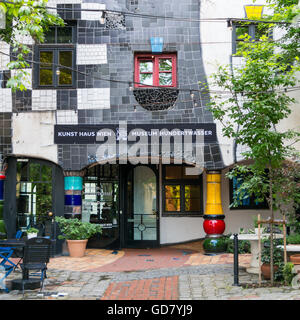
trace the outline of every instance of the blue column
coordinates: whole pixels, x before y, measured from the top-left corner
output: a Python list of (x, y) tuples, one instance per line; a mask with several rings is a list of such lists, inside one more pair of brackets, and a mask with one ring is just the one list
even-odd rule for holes
[(79, 176), (65, 176), (64, 179), (65, 201), (65, 212), (64, 214), (65, 218), (76, 218), (81, 219), (82, 196), (82, 194), (83, 178)]

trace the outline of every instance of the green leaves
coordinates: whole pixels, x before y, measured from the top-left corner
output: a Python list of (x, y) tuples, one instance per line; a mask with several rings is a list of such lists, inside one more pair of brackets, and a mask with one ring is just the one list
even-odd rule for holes
[(62, 234), (60, 236), (59, 234), (59, 239), (76, 240), (81, 240), (88, 239), (97, 233), (102, 233), (102, 229), (100, 225), (87, 222), (82, 222), (81, 220), (77, 219), (66, 219), (62, 217), (56, 217), (55, 220), (59, 225)]
[[(23, 69), (31, 66), (26, 61), (26, 55), (30, 52), (30, 48), (24, 43), (24, 39), (32, 38), (35, 43), (42, 43), (44, 40), (44, 33), (51, 25), (64, 25), (63, 21), (57, 14), (53, 14), (47, 11), (46, 7), (47, 3), (47, 0), (42, 0), (38, 1), (32, 0), (10, 0), (14, 4), (4, 3), (0, 3), (0, 8), (6, 12), (6, 29), (0, 31), (0, 38), (12, 46), (14, 53), (17, 52), (17, 56), (12, 63), (8, 65), (9, 69)], [(23, 80), (19, 77), (13, 77), (8, 82), (7, 87), (10, 87), (14, 91), (18, 89), (22, 90), (26, 90), (26, 86), (24, 84), (24, 79)], [(24, 72), (23, 74), (24, 78), (27, 75)]]

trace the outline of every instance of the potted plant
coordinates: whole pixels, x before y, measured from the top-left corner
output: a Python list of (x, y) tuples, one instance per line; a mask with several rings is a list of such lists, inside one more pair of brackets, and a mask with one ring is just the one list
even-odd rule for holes
[(102, 229), (100, 225), (87, 222), (83, 222), (78, 219), (68, 219), (61, 217), (56, 217), (55, 220), (58, 224), (62, 233), (57, 237), (60, 239), (66, 239), (67, 244), (70, 256), (73, 257), (80, 257), (84, 256), (87, 243), (89, 238), (98, 233), (102, 233)]
[(37, 237), (39, 230), (33, 227), (30, 227), (27, 231), (27, 239), (28, 239), (32, 238)]
[[(270, 258), (270, 241), (265, 241), (264, 244), (263, 249), (261, 255), (261, 263), (262, 261), (261, 270), (262, 274), (264, 278), (265, 279), (269, 280), (270, 278), (271, 273)], [(282, 265), (283, 259), (282, 250), (275, 245), (276, 241), (274, 241), (273, 251), (273, 255), (274, 273), (280, 269), (278, 268)]]
[[(290, 235), (287, 237), (287, 243), (289, 246), (293, 246), (295, 251), (299, 251), (298, 247), (300, 246), (300, 235), (299, 233), (295, 233)], [(294, 253), (289, 256), (289, 258), (290, 262), (296, 265), (299, 265), (300, 263), (300, 254), (298, 253)], [(292, 248), (291, 253), (293, 250)]]

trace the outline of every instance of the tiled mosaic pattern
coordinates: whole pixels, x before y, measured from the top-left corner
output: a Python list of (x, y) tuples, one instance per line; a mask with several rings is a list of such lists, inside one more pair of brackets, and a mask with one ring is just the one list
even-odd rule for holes
[(106, 45), (91, 45), (83, 44), (85, 45), (78, 44), (76, 50), (77, 65), (83, 65), (102, 64), (106, 64), (107, 62), (107, 49)]
[[(213, 123), (213, 117), (207, 105), (210, 97), (194, 92), (194, 99), (192, 99), (189, 91), (179, 91), (176, 101), (171, 108), (161, 111), (157, 111), (152, 108), (145, 110), (129, 88), (129, 82), (134, 80), (134, 52), (151, 52), (150, 37), (162, 37), (164, 41), (163, 52), (177, 52), (177, 81), (180, 88), (200, 90), (199, 81), (205, 82), (206, 78), (201, 54), (199, 26), (197, 22), (176, 21), (165, 19), (149, 19), (108, 13), (105, 24), (100, 23), (100, 12), (85, 11), (79, 12), (79, 8), (92, 8), (112, 10), (150, 13), (154, 15), (165, 16), (176, 14), (195, 19), (199, 19), (200, 6), (198, 0), (153, 0), (149, 1), (133, 0), (50, 0), (47, 5), (56, 7), (59, 14), (65, 19), (77, 20), (76, 51), (77, 71), (74, 88), (58, 89), (40, 89), (34, 86), (25, 92), (17, 92), (12, 95), (11, 103), (6, 97), (5, 80), (2, 80), (0, 90), (8, 103), (0, 107), (0, 114), (3, 118), (6, 114), (22, 112), (37, 112), (50, 111), (55, 113), (57, 124), (95, 124), (100, 123), (117, 124), (123, 120), (132, 123)], [(65, 170), (79, 170), (98, 159), (95, 145), (75, 146), (58, 146), (58, 160)], [(208, 169), (224, 168), (219, 145), (216, 143), (205, 146), (205, 162)], [(9, 61), (9, 57), (0, 55), (0, 70), (7, 70), (6, 65)], [(0, 50), (9, 53), (9, 49), (7, 45), (0, 42)], [(1, 143), (0, 148), (11, 151), (11, 145)]]
[(4, 89), (0, 89), (0, 112), (12, 112), (12, 95), (11, 90), (10, 88), (6, 88)]
[(108, 88), (101, 89), (101, 88), (90, 88), (86, 89), (77, 89), (78, 101), (77, 99), (78, 105), (78, 109), (109, 109), (110, 105), (110, 89)]

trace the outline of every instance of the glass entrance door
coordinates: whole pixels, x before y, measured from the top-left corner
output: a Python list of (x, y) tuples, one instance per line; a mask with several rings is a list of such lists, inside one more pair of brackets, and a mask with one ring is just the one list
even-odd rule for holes
[(159, 214), (158, 216), (157, 178), (155, 173), (150, 167), (144, 166), (138, 166), (129, 171), (127, 179), (127, 195), (126, 199), (127, 203), (125, 215), (125, 240), (126, 246), (133, 247), (153, 247), (158, 245), (158, 232)]

